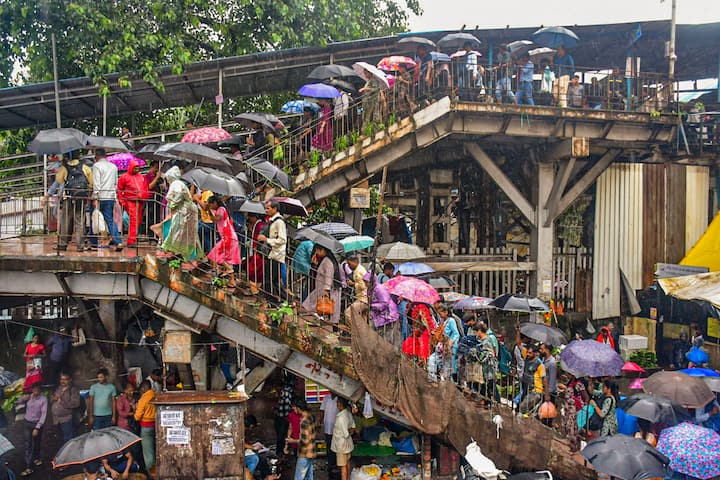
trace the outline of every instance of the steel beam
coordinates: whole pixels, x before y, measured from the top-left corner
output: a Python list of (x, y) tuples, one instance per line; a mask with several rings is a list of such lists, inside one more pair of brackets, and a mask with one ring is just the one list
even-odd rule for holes
[(568, 160), (561, 161), (559, 171), (554, 180), (552, 188), (549, 197), (545, 203), (544, 208), (547, 213), (543, 227), (549, 227), (550, 222), (553, 222), (558, 216), (557, 211), (560, 200), (566, 188), (576, 163), (576, 158), (571, 156)]

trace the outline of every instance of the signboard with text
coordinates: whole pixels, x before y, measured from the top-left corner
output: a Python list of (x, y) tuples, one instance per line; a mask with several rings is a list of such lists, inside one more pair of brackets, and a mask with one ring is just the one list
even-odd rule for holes
[(661, 263), (657, 263), (655, 266), (655, 276), (658, 278), (669, 278), (693, 275), (709, 272), (709, 268), (705, 267), (688, 266), (684, 265)]

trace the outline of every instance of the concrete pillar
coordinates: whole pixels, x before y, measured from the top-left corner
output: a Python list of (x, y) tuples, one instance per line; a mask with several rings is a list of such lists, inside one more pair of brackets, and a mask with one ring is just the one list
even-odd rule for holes
[(548, 222), (549, 226), (545, 226), (549, 210), (543, 207), (550, 195), (554, 181), (554, 163), (540, 161), (538, 165), (534, 188), (535, 209), (537, 217), (531, 236), (531, 260), (536, 263), (536, 270), (531, 277), (530, 292), (534, 295), (544, 300), (550, 300), (552, 295), (553, 279), (553, 255), (554, 233), (554, 222)]

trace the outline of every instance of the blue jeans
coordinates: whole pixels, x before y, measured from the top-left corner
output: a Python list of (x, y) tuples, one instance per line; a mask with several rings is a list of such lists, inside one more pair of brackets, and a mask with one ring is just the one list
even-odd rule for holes
[(94, 416), (93, 430), (98, 430), (103, 428), (107, 428), (112, 426), (112, 418), (111, 414), (106, 416)]
[(250, 473), (254, 473), (260, 461), (259, 457), (256, 453), (252, 455), (245, 455), (245, 463), (246, 467)]
[(511, 82), (509, 78), (503, 76), (498, 82), (496, 86), (495, 93), (495, 97), (498, 102), (502, 100), (503, 94), (507, 96), (514, 102), (515, 100), (515, 95), (512, 90), (511, 86)]
[(75, 428), (73, 420), (63, 423), (57, 424), (62, 437), (64, 443), (74, 438)]
[(532, 86), (532, 82), (520, 82), (518, 90), (516, 96), (518, 105), (519, 104), (534, 105)]
[(294, 480), (313, 480), (313, 459), (305, 458), (298, 457), (294, 476)]
[(117, 245), (122, 243), (117, 227), (114, 221), (114, 212), (115, 200), (99, 200), (99, 208), (107, 225), (108, 229), (111, 239), (111, 245)]

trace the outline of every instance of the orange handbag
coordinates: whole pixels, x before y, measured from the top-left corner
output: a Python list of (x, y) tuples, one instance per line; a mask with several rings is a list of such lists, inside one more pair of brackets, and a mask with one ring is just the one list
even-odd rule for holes
[(316, 306), (316, 310), (317, 314), (322, 315), (333, 315), (335, 310), (335, 303), (333, 299), (326, 295), (325, 295), (317, 300)]

